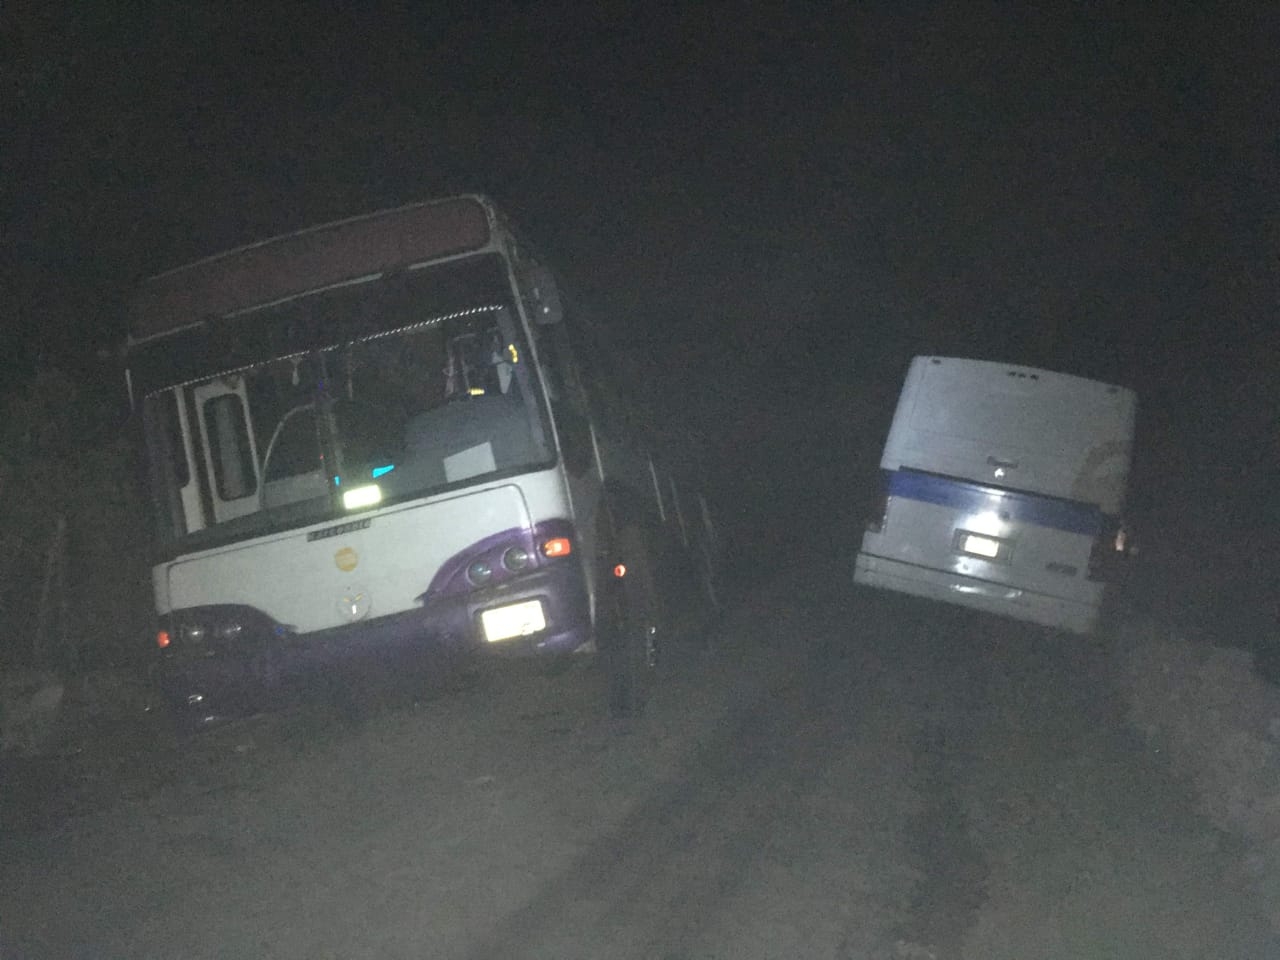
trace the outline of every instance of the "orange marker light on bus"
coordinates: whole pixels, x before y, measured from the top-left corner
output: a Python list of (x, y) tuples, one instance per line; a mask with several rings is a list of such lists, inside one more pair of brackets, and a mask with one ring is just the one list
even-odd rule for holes
[(171, 642), (171, 637), (169, 631), (165, 630), (161, 630), (157, 632), (156, 638), (158, 647), (161, 649), (167, 648)]
[(613, 569), (614, 578), (622, 578), (626, 575), (627, 569), (625, 564), (619, 563)]
[(541, 546), (542, 554), (549, 558), (569, 556), (572, 551), (572, 545), (570, 539), (565, 537), (557, 537), (545, 541)]

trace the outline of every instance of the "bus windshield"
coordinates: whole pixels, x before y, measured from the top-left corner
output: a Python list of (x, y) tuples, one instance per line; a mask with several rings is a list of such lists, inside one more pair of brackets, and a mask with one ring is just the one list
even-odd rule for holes
[(144, 409), (163, 539), (212, 544), (344, 516), (364, 506), (409, 498), (550, 463), (552, 456), (538, 382), (502, 270), (481, 270), (494, 283), (460, 284), (456, 269), (444, 284), (432, 269), (335, 289), (217, 322), (223, 337), (235, 337), (218, 350), (206, 335), (199, 349), (175, 344), (172, 351), (199, 355), (208, 370), (210, 357), (232, 357), (230, 365), (147, 393)]

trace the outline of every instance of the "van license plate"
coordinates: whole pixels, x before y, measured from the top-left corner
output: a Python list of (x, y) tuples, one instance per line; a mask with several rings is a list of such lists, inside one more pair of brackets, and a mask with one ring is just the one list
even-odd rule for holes
[(965, 534), (961, 542), (961, 551), (967, 553), (994, 559), (999, 555), (1000, 547), (1000, 542), (996, 539), (974, 534)]

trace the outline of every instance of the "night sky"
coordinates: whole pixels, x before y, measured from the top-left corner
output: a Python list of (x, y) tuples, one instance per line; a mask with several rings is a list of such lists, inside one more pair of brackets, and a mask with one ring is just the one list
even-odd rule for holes
[(717, 494), (743, 542), (783, 549), (789, 540), (856, 548), (862, 525), (856, 511), (910, 356), (928, 352), (1008, 360), (1119, 382), (1141, 394), (1133, 508), (1153, 563), (1212, 579), (1211, 601), (1232, 604), (1238, 576), (1244, 596), (1275, 609), (1280, 338), (1279, 5), (1055, 5), (1052, 14), (978, 4), (722, 4), (655, 13), (663, 5), (499, 4), (482, 13), (462, 5), (267, 5), (232, 15), (224, 4), (4, 4), (4, 218), (0, 349), (15, 373), (43, 357), (95, 377), (117, 375), (100, 353), (122, 340), (121, 298), (139, 277), (224, 248), (334, 218), (465, 189), (490, 193), (539, 242), (615, 342), (631, 355), (650, 401), (701, 435), (723, 479)]

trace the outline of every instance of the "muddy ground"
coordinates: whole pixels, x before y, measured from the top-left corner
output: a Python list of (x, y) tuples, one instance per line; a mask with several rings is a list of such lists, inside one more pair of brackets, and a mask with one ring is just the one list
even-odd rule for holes
[(141, 719), (128, 728), (104, 724), (80, 751), (56, 762), (10, 762), (0, 791), (0, 958), (144, 957), (689, 958), (1266, 958), (1280, 955), (1239, 840), (1200, 814), (1189, 785), (1155, 741), (1134, 729), (1123, 694), (1133, 650), (854, 588), (827, 567), (788, 571), (738, 605), (713, 631), (667, 659), (663, 684), (642, 720), (623, 724), (602, 718), (600, 679), (588, 660), (555, 677), (509, 665), (337, 718), (304, 710), (233, 726), (181, 745)]

